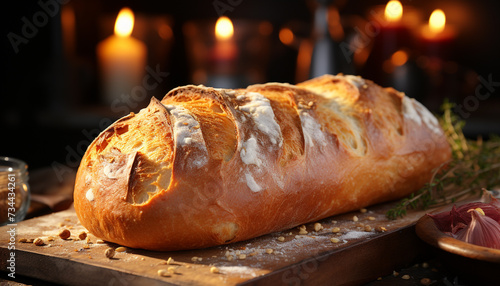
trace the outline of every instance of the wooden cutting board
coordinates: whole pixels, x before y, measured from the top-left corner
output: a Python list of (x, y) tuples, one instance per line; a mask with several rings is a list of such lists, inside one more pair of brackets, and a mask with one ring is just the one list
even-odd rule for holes
[[(0, 228), (1, 254), (1, 270), (7, 271), (7, 260), (13, 250), (15, 255), (15, 270), (17, 274), (66, 285), (281, 285), (354, 285), (377, 279), (413, 262), (428, 251), (428, 246), (418, 239), (414, 232), (414, 224), (426, 212), (422, 211), (410, 211), (405, 218), (391, 221), (386, 219), (385, 214), (395, 203), (390, 203), (371, 207), (366, 212), (358, 211), (321, 220), (322, 230), (314, 231), (314, 222), (306, 225), (307, 234), (299, 234), (298, 228), (271, 234), (246, 241), (207, 249), (171, 252), (157, 252), (126, 248), (126, 252), (117, 252), (113, 259), (106, 258), (104, 253), (107, 248), (116, 248), (120, 245), (103, 242), (98, 243), (98, 239), (89, 233), (90, 243), (77, 239), (78, 234), (85, 229), (80, 225), (73, 209), (24, 221), (14, 226), (4, 226)], [(14, 227), (16, 232), (15, 250), (8, 249), (9, 230)], [(71, 230), (72, 236), (70, 240), (63, 240), (57, 236), (60, 229), (65, 227)], [(21, 243), (19, 239), (33, 239), (40, 237), (45, 241), (45, 246), (37, 246), (32, 243)], [(157, 275), (160, 269), (175, 271), (166, 276)], [(210, 272), (214, 265), (220, 273)], [(167, 266), (167, 260), (171, 257), (174, 262)], [(341, 230), (337, 234), (331, 231), (337, 227)], [(332, 242), (330, 238), (336, 238), (339, 242)]]

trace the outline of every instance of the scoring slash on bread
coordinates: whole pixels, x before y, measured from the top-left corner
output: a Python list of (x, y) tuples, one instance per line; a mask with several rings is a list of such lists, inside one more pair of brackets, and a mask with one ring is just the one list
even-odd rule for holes
[(253, 85), (245, 89), (230, 90), (190, 85), (173, 89), (160, 102), (153, 97), (148, 107), (119, 119), (99, 135), (89, 147), (82, 160), (77, 174), (74, 197), (76, 213), (82, 225), (99, 238), (130, 247), (154, 250), (176, 250), (202, 248), (244, 240), (405, 196), (418, 189), (431, 179), (433, 170), (448, 160), (451, 154), (449, 146), (436, 118), (420, 103), (391, 88), (383, 88), (358, 76), (326, 75), (296, 85), (273, 83)]

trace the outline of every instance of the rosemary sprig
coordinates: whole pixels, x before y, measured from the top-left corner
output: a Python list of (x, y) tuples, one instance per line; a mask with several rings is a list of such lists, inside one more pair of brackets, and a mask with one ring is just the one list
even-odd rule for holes
[(445, 133), (452, 150), (452, 161), (446, 162), (435, 170), (431, 179), (423, 188), (403, 199), (394, 208), (389, 210), (385, 215), (390, 219), (394, 219), (405, 216), (408, 209), (425, 209), (433, 206), (437, 206), (454, 202), (469, 195), (478, 193), (483, 188), (490, 189), (493, 187), (500, 185), (500, 137), (492, 135), (489, 140), (483, 141), (481, 137), (476, 140), (467, 140), (462, 132), (465, 122), (452, 112), (454, 105), (446, 100), (441, 107), (443, 114), (439, 121)]

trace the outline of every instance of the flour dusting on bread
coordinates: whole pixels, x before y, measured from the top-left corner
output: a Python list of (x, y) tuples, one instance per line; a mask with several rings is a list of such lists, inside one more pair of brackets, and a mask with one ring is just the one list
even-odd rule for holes
[(273, 110), (270, 104), (270, 101), (261, 94), (254, 92), (247, 92), (237, 97), (238, 100), (248, 99), (251, 100), (238, 107), (240, 110), (249, 113), (254, 121), (258, 129), (268, 135), (270, 140), (272, 144), (277, 144), (281, 147), (282, 143), (281, 130), (279, 125), (277, 124)]
[(195, 120), (188, 110), (180, 106), (167, 105), (166, 108), (172, 116), (174, 123), (173, 125), (174, 141), (177, 147), (178, 148), (182, 148), (187, 145), (189, 145), (201, 151), (201, 155), (196, 158), (193, 163), (196, 167), (200, 167), (204, 165), (208, 162), (208, 153), (203, 136), (201, 131), (199, 122)]

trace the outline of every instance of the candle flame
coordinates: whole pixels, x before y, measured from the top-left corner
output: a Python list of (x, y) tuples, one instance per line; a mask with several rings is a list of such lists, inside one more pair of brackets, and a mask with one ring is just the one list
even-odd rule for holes
[(220, 40), (225, 40), (230, 38), (233, 36), (234, 30), (233, 25), (231, 21), (228, 17), (223, 16), (218, 19), (216, 23), (215, 30), (216, 38)]
[(398, 1), (392, 0), (388, 2), (386, 6), (384, 16), (385, 14), (385, 19), (389, 22), (395, 22), (399, 21), (402, 17), (403, 13), (403, 7), (401, 3)]
[(429, 19), (429, 24), (430, 30), (434, 33), (439, 33), (443, 31), (445, 27), (446, 23), (446, 17), (444, 13), (441, 9), (437, 9), (432, 12), (432, 13)]
[(131, 35), (134, 25), (134, 15), (131, 9), (127, 8), (122, 8), (119, 13), (116, 21), (114, 31), (117, 36), (123, 37), (127, 37)]

